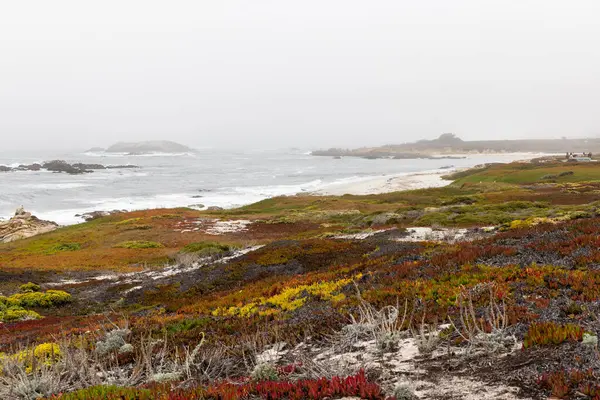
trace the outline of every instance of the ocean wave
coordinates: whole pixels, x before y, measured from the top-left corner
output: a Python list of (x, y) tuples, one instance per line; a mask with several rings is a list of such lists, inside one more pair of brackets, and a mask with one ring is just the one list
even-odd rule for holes
[(0, 162), (0, 165), (2, 165), (6, 166), (10, 168), (17, 168), (22, 165), (43, 164), (43, 161), (29, 161), (25, 162), (18, 162), (4, 163)]
[(357, 175), (349, 177), (341, 178), (335, 180), (327, 183), (323, 185), (318, 189), (321, 189), (333, 186), (341, 185), (345, 185), (364, 182), (370, 181), (374, 179), (383, 178), (387, 176), (386, 174), (374, 175), (367, 175), (359, 176)]
[(56, 190), (73, 189), (93, 186), (92, 184), (77, 182), (70, 183), (50, 183), (28, 184), (24, 184), (19, 187), (28, 189), (41, 190)]
[[(199, 209), (214, 206), (230, 208), (246, 205), (276, 196), (294, 194), (314, 190), (322, 185), (321, 179), (308, 182), (296, 185), (282, 185), (226, 188), (208, 192), (201, 198), (197, 198), (197, 193), (179, 193), (161, 194), (153, 196), (139, 196), (100, 198), (91, 199), (80, 208), (72, 208), (60, 210), (40, 211), (32, 210), (33, 213), (41, 218), (51, 220), (63, 225), (75, 224), (84, 221), (74, 215), (95, 211), (126, 210), (130, 211), (147, 209), (185, 207), (194, 206)], [(198, 207), (199, 203), (204, 207)]]
[(323, 184), (323, 180), (317, 179), (312, 181), (300, 184), (290, 185), (281, 185), (259, 186), (239, 187), (229, 188), (240, 194), (257, 195), (268, 196), (289, 195), (316, 189)]

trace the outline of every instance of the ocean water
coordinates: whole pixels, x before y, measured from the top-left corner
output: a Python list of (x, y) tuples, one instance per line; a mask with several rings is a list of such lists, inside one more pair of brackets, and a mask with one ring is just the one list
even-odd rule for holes
[(528, 157), (522, 154), (484, 155), (472, 155), (465, 159), (406, 160), (346, 158), (338, 159), (310, 156), (308, 150), (227, 151), (207, 149), (194, 154), (159, 154), (138, 156), (56, 152), (18, 153), (0, 153), (0, 165), (16, 165), (60, 159), (70, 162), (97, 163), (105, 165), (136, 164), (140, 169), (99, 170), (83, 175), (72, 175), (42, 171), (12, 172), (0, 173), (0, 218), (9, 218), (20, 204), (37, 216), (63, 224), (71, 224), (83, 221), (76, 214), (99, 210), (129, 210), (200, 205), (229, 208), (248, 204), (272, 197), (327, 189), (328, 185), (365, 180), (373, 178), (435, 170), (445, 167), (468, 167), (487, 162), (505, 162)]

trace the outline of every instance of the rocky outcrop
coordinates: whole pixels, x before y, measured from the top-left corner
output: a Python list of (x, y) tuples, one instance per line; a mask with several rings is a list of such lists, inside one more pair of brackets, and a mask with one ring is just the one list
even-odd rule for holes
[(63, 160), (55, 160), (51, 161), (48, 161), (41, 164), (36, 163), (28, 165), (24, 165), (22, 164), (14, 168), (0, 165), (0, 172), (29, 171), (35, 171), (46, 170), (58, 173), (62, 172), (75, 175), (78, 174), (90, 173), (95, 170), (114, 169), (124, 169), (139, 168), (139, 166), (129, 164), (123, 165), (112, 165), (106, 166), (99, 164), (92, 164), (78, 163), (70, 164)]
[(77, 168), (81, 170), (102, 170), (107, 168), (103, 165), (99, 164), (88, 164), (80, 163), (79, 163), (72, 164), (72, 167)]
[(20, 165), (14, 170), (23, 171), (38, 171), (42, 169), (42, 165), (37, 163), (33, 163), (35, 164), (25, 165), (22, 164)]
[(69, 174), (81, 174), (90, 172), (90, 170), (84, 169), (70, 164), (63, 160), (52, 160), (54, 161), (45, 162), (41, 167), (47, 170), (54, 172), (65, 172)]
[(88, 222), (96, 219), (115, 214), (127, 212), (127, 210), (114, 210), (112, 211), (95, 211), (89, 212), (82, 214), (76, 214), (75, 217), (83, 218), (86, 222)]
[(54, 223), (54, 222), (41, 220), (27, 212), (20, 206), (16, 211), (14, 216), (9, 221), (0, 222), (0, 242), (5, 243), (34, 236), (40, 234), (52, 231), (58, 228), (58, 224)]

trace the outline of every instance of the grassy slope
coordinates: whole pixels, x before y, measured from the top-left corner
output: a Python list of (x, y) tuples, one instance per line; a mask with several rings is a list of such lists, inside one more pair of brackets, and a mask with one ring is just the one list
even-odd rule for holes
[[(181, 233), (180, 223), (208, 215), (187, 209), (142, 211), (108, 217), (0, 247), (0, 272), (22, 273), (22, 284), (32, 271), (135, 270), (145, 263), (158, 264), (190, 243), (207, 240), (236, 244), (267, 243), (267, 246), (230, 263), (210, 267), (192, 278), (158, 284), (134, 297), (111, 292), (98, 301), (130, 316), (132, 328), (138, 332), (168, 333), (174, 343), (196, 343), (203, 332), (214, 342), (237, 343), (257, 330), (268, 336), (276, 329), (289, 340), (309, 332), (327, 332), (345, 322), (355, 302), (351, 285), (340, 291), (346, 280), (356, 280), (365, 298), (377, 307), (417, 299), (426, 305), (423, 312), (427, 321), (446, 321), (448, 314), (456, 313), (455, 300), (461, 291), (494, 281), (506, 300), (510, 320), (521, 340), (530, 323), (545, 315), (560, 315), (551, 322), (581, 324), (590, 332), (600, 331), (595, 314), (600, 293), (598, 237), (600, 233), (597, 203), (600, 199), (600, 167), (593, 164), (570, 165), (533, 165), (511, 164), (466, 172), (449, 187), (366, 196), (320, 197), (302, 196), (274, 198), (238, 209), (212, 213), (212, 218), (260, 220), (247, 231), (217, 237), (197, 232)], [(326, 233), (369, 228), (374, 217), (384, 212), (399, 214), (382, 226), (436, 225), (473, 226), (536, 217), (578, 216), (575, 211), (589, 212), (580, 219), (515, 229), (473, 243), (447, 244), (393, 242), (384, 237), (360, 241), (342, 241), (323, 238)], [(0, 348), (19, 341), (48, 340), (63, 328), (76, 332), (93, 330), (96, 322), (76, 319), (81, 310), (75, 305), (66, 310), (44, 310), (45, 315), (67, 315), (7, 325), (0, 335)], [(165, 247), (145, 249), (121, 249), (113, 246), (132, 239), (159, 242)], [(566, 170), (575, 172), (556, 183), (539, 182), (539, 177)], [(588, 368), (569, 353), (560, 355), (569, 366)], [(549, 353), (522, 352), (541, 366)], [(523, 379), (524, 385), (535, 385), (535, 374)], [(62, 287), (77, 296), (78, 286)], [(78, 243), (80, 248), (60, 245)]]
[[(552, 180), (558, 183), (594, 181), (600, 180), (600, 165), (597, 163), (569, 163), (560, 162), (548, 164), (543, 163), (537, 164), (533, 163), (511, 164), (495, 164), (483, 169), (468, 171), (456, 180), (456, 184), (487, 182), (500, 182), (512, 184), (531, 184), (543, 182), (543, 177), (549, 175), (554, 175), (558, 176)], [(566, 173), (571, 171), (575, 173), (572, 175), (567, 175), (560, 177), (560, 173)]]

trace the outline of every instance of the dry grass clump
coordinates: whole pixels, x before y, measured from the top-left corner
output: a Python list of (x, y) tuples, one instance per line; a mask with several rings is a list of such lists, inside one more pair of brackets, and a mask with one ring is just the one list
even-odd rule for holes
[(205, 349), (204, 335), (194, 348), (177, 348), (169, 344), (168, 339), (154, 339), (147, 335), (132, 343), (126, 341), (132, 332), (126, 327), (120, 327), (113, 325), (100, 340), (94, 341), (90, 336), (80, 336), (69, 339), (63, 338), (57, 343), (42, 344), (32, 349), (22, 349), (13, 354), (0, 355), (0, 398), (28, 400), (100, 385), (130, 386), (153, 382), (178, 381), (184, 380), (189, 381), (207, 382), (227, 377), (228, 359), (223, 351)]
[[(496, 285), (493, 283), (486, 283), (475, 287), (470, 290), (465, 290), (461, 292), (457, 299), (457, 304), (459, 309), (457, 322), (449, 316), (449, 321), (456, 332), (467, 346), (467, 351), (478, 350), (482, 350), (489, 353), (494, 353), (509, 348), (516, 343), (516, 338), (508, 333), (507, 329), (509, 321), (507, 315), (506, 306), (503, 300), (498, 304), (496, 290)], [(478, 315), (473, 300), (473, 293), (478, 291), (481, 292), (488, 291), (489, 295), (489, 302), (481, 314)]]

